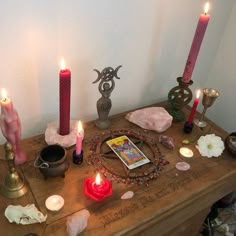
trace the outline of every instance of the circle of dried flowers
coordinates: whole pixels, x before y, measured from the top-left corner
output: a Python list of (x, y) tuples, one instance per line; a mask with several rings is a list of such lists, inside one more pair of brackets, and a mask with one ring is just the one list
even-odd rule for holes
[[(96, 167), (96, 169), (109, 179), (113, 181), (113, 180), (119, 183), (130, 184), (148, 184), (149, 181), (158, 177), (161, 171), (168, 162), (169, 161), (164, 160), (164, 156), (161, 154), (156, 142), (152, 138), (140, 131), (136, 131), (129, 129), (121, 129), (117, 130), (112, 130), (98, 134), (91, 140), (90, 145), (90, 153), (88, 163)], [(104, 152), (104, 145), (108, 147), (106, 143), (107, 140), (115, 138), (120, 136), (125, 135), (129, 137), (137, 147), (141, 150), (143, 145), (144, 145), (151, 150), (152, 155), (148, 156), (150, 162), (144, 165), (134, 169), (130, 170), (123, 164), (112, 150), (110, 149)], [(122, 168), (118, 169), (121, 164)], [(118, 162), (114, 163), (115, 159)], [(116, 170), (119, 169), (119, 171)]]
[(202, 136), (200, 137), (197, 142), (197, 146), (196, 146), (202, 156), (205, 156), (209, 158), (213, 157), (217, 157), (221, 155), (224, 149), (225, 148), (224, 143), (221, 138), (222, 137), (217, 136), (214, 134), (206, 134), (208, 135)]

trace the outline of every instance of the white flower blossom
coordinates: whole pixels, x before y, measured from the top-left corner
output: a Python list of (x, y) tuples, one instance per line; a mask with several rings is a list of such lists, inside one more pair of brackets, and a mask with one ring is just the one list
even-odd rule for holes
[(209, 158), (213, 157), (217, 157), (221, 155), (225, 147), (224, 148), (224, 143), (220, 137), (215, 135), (216, 134), (207, 134), (209, 135), (201, 136), (197, 142), (198, 146), (197, 147), (199, 151), (202, 156), (206, 156)]

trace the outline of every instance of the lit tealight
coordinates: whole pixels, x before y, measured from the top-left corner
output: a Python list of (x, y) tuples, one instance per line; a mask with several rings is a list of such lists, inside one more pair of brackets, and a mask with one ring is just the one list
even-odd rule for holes
[(48, 197), (45, 202), (46, 208), (51, 211), (59, 211), (64, 205), (64, 201), (63, 197), (62, 197), (59, 195), (53, 195), (49, 197)]
[(191, 149), (184, 147), (183, 147), (179, 149), (179, 154), (180, 152), (181, 156), (188, 158), (194, 157), (193, 156), (193, 151)]

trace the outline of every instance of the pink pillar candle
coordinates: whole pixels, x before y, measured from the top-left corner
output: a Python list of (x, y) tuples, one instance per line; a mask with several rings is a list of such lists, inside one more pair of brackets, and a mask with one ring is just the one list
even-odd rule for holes
[(65, 68), (65, 63), (63, 58), (61, 61), (61, 69), (59, 74), (59, 78), (60, 102), (60, 110), (59, 129), (59, 134), (62, 135), (68, 135), (70, 132), (70, 107), (71, 87), (71, 74), (70, 70), (66, 69)]
[(19, 118), (18, 113), (14, 108), (11, 99), (7, 98), (7, 94), (5, 89), (2, 89), (2, 98), (0, 102), (1, 104), (1, 112), (0, 123), (2, 132), (7, 141), (13, 146), (15, 154), (15, 164), (22, 164), (27, 160), (27, 156), (26, 155), (21, 149), (20, 143), (21, 133), (21, 123)]
[(76, 155), (80, 155), (82, 150), (82, 144), (84, 133), (81, 121), (79, 119), (78, 126), (78, 130), (76, 140)]
[(188, 83), (190, 82), (194, 68), (198, 55), (201, 45), (210, 17), (211, 16), (207, 14), (209, 7), (209, 3), (206, 3), (205, 5), (205, 9), (204, 14), (201, 14), (199, 19), (197, 27), (195, 33), (192, 43), (191, 47), (186, 64), (184, 72), (182, 78), (183, 82)]
[(195, 114), (199, 101), (200, 94), (200, 90), (198, 90), (196, 94), (196, 97), (193, 104), (190, 115), (188, 120), (188, 124), (192, 124), (193, 122), (193, 121)]

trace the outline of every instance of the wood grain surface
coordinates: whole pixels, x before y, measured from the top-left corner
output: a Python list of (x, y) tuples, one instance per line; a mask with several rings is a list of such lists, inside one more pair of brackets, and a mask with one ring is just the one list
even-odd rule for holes
[[(22, 146), (28, 155), (28, 161), (17, 169), (23, 173), (29, 187), (29, 192), (24, 196), (15, 200), (7, 199), (0, 195), (0, 235), (24, 235), (28, 233), (34, 233), (47, 236), (66, 236), (66, 217), (85, 208), (91, 213), (87, 227), (81, 235), (194, 235), (199, 235), (199, 229), (213, 203), (232, 191), (236, 188), (236, 160), (225, 150), (222, 156), (217, 158), (211, 158), (201, 157), (198, 151), (195, 147), (197, 138), (208, 133), (214, 133), (225, 139), (227, 133), (210, 121), (210, 125), (202, 130), (195, 126), (191, 134), (182, 133), (184, 122), (175, 123), (163, 134), (173, 137), (175, 141), (175, 150), (169, 150), (160, 144), (158, 146), (161, 152), (169, 163), (164, 168), (159, 177), (150, 181), (148, 185), (128, 185), (112, 181), (113, 195), (100, 202), (95, 202), (83, 194), (83, 182), (86, 177), (95, 177), (96, 171), (94, 166), (88, 164), (90, 143), (92, 138), (105, 132), (95, 127), (95, 123), (92, 121), (84, 124), (85, 136), (83, 144), (84, 156), (84, 162), (80, 165), (73, 164), (72, 157), (73, 147), (67, 149), (67, 157), (70, 163), (69, 168), (65, 174), (65, 178), (59, 177), (49, 178), (45, 180), (39, 169), (34, 167), (34, 162), (40, 150), (46, 145), (43, 134), (22, 140)], [(40, 211), (48, 216), (46, 223), (26, 226), (9, 223), (4, 215), (5, 208), (9, 205), (26, 205), (32, 203), (36, 205)], [(45, 206), (45, 201), (47, 197), (54, 194), (60, 194), (65, 200), (65, 206), (58, 212), (54, 213), (47, 210)], [(136, 130), (143, 130), (137, 126), (129, 122), (125, 118), (126, 112), (111, 117), (112, 125), (109, 129), (129, 128)], [(192, 158), (182, 158), (178, 151), (183, 145), (182, 140), (187, 138), (196, 141), (187, 146), (195, 152)], [(7, 170), (4, 158), (4, 151), (1, 145), (0, 150), (0, 175), (2, 183)], [(175, 168), (175, 164), (180, 161), (187, 161), (191, 167), (189, 171), (181, 172)], [(121, 195), (131, 189), (135, 194), (133, 198), (128, 200), (120, 200)], [(148, 131), (149, 135), (158, 142), (159, 134), (153, 131)], [(152, 106), (166, 106), (166, 103), (159, 103)], [(185, 109), (186, 114), (189, 114), (189, 110)]]

